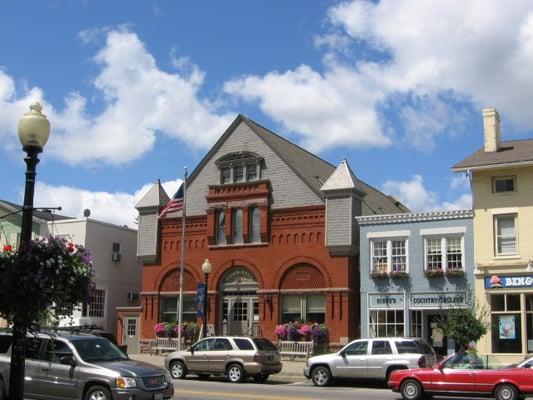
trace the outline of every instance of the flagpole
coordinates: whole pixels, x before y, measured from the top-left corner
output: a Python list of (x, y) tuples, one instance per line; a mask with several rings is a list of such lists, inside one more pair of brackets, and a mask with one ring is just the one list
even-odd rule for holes
[(182, 350), (181, 349), (182, 337), (182, 324), (183, 302), (183, 291), (184, 269), (184, 261), (185, 239), (185, 230), (186, 208), (186, 192), (187, 186), (186, 182), (187, 178), (187, 167), (184, 167), (183, 197), (182, 220), (181, 245), (180, 243), (180, 270), (179, 293), (178, 322), (179, 329), (178, 330), (178, 351)]

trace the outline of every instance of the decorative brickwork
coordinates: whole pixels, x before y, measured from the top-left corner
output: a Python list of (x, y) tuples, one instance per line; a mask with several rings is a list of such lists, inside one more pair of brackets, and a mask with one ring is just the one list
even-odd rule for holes
[(297, 289), (326, 288), (325, 279), (319, 270), (313, 266), (308, 264), (299, 264), (291, 267), (289, 269), (284, 275), (281, 282), (280, 289)]
[[(169, 271), (163, 278), (159, 290), (161, 292), (175, 292), (179, 291), (180, 273), (180, 268), (176, 268)], [(196, 291), (197, 282), (196, 278), (188, 270), (184, 270), (183, 283), (183, 291)]]

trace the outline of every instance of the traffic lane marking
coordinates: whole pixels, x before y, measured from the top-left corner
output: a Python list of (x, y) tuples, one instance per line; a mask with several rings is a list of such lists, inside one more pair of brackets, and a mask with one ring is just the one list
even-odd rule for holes
[(203, 397), (211, 395), (216, 397), (215, 398), (221, 397), (234, 398), (246, 398), (268, 400), (309, 400), (309, 397), (282, 396), (276, 396), (268, 395), (264, 396), (256, 394), (238, 394), (233, 392), (228, 394), (220, 392), (195, 391), (191, 390), (181, 390), (176, 389), (174, 393), (176, 395), (183, 394), (188, 395), (192, 395), (203, 396)]

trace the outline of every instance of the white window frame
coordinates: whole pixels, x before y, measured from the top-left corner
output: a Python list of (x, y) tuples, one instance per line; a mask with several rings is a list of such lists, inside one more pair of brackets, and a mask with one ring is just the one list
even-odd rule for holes
[[(494, 255), (496, 258), (517, 257), (519, 256), (519, 246), (518, 223), (518, 213), (516, 212), (509, 213), (493, 214), (493, 225)], [(514, 227), (515, 249), (515, 253), (498, 253), (498, 219), (501, 219), (510, 217), (512, 216), (514, 220)]]
[(370, 241), (370, 274), (378, 272), (374, 267), (374, 247), (375, 243), (380, 242), (386, 242), (386, 255), (387, 259), (386, 266), (386, 272), (391, 274), (392, 270), (392, 242), (397, 241), (405, 241), (405, 270), (401, 272), (409, 273), (409, 240), (407, 236), (395, 237), (386, 237), (386, 238), (375, 235)]
[(93, 307), (93, 303), (84, 305), (85, 310), (82, 309), (82, 317), (85, 318), (98, 318), (105, 319), (107, 315), (107, 309), (106, 311), (108, 299), (108, 290), (105, 288), (96, 288), (95, 291), (103, 292), (103, 303), (101, 303), (102, 309), (102, 315), (91, 315), (94, 310)]
[[(513, 193), (517, 192), (517, 180), (516, 175), (508, 175), (504, 176), (496, 176), (492, 177), (491, 181), (491, 185), (492, 193), (495, 194), (504, 194)], [(512, 190), (497, 191), (496, 188), (496, 182), (500, 180), (509, 180), (510, 178), (513, 182), (513, 185), (514, 189)]]
[(461, 256), (461, 262), (462, 268), (454, 269), (465, 271), (465, 253), (464, 238), (464, 234), (455, 233), (457, 234), (433, 235), (428, 235), (424, 236), (424, 271), (436, 271), (434, 270), (428, 270), (428, 240), (440, 239), (441, 259), (442, 268), (438, 270), (444, 273), (448, 271), (447, 249), (448, 239), (456, 239), (460, 238)]

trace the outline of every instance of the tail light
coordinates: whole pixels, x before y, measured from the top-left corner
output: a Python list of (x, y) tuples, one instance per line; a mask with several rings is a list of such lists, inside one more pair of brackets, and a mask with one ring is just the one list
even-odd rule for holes
[(254, 354), (253, 358), (254, 362), (260, 363), (259, 362), (261, 361), (261, 357), (260, 354), (256, 353), (257, 354)]
[(418, 360), (418, 365), (421, 369), (422, 368), (426, 367), (427, 363), (426, 358), (423, 354)]

